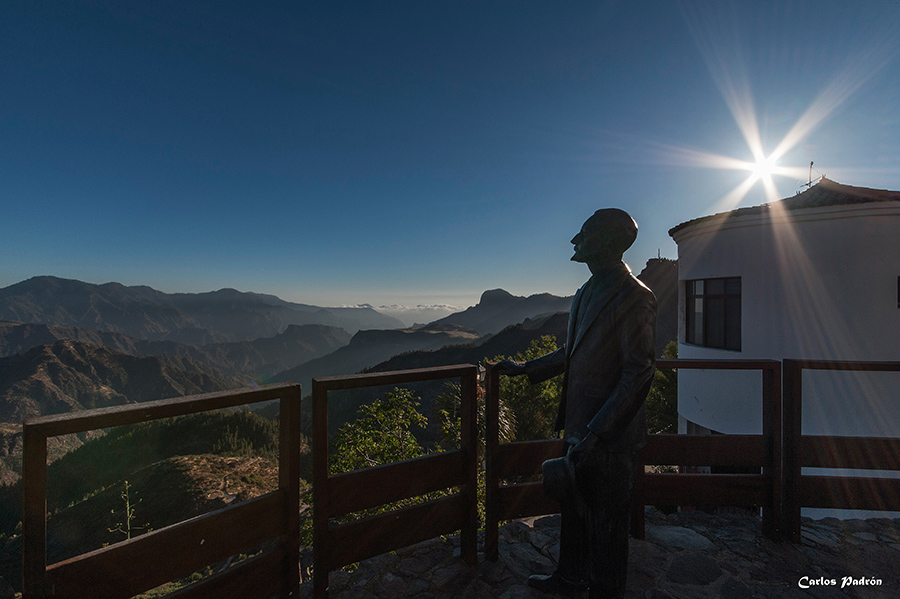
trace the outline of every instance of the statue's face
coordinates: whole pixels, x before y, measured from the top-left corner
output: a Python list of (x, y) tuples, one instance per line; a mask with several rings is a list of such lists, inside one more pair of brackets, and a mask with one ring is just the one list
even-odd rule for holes
[(574, 252), (571, 261), (586, 263), (604, 256), (608, 253), (608, 248), (610, 239), (601, 223), (592, 217), (586, 221), (579, 232), (571, 241), (574, 246)]

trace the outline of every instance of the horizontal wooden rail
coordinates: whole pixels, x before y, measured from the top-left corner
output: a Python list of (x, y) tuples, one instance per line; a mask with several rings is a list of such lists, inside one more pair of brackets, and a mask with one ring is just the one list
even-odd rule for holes
[(807, 507), (822, 508), (855, 509), (892, 511), (897, 510), (900, 496), (900, 479), (890, 478), (804, 475), (801, 496), (802, 505)]
[(504, 479), (522, 476), (538, 475), (542, 473), (542, 465), (544, 461), (562, 456), (565, 450), (565, 441), (560, 439), (516, 442), (500, 444), (497, 450), (498, 473), (499, 479)]
[(686, 359), (678, 358), (680, 359), (658, 359), (656, 362), (656, 369), (681, 369), (704, 370), (746, 370), (765, 371), (778, 369), (780, 363), (776, 360), (720, 360)]
[(331, 476), (328, 491), (329, 513), (330, 517), (338, 517), (348, 513), (398, 501), (405, 498), (418, 496), (449, 487), (465, 485), (466, 481), (466, 468), (468, 459), (465, 452), (458, 450), (375, 467)]
[(803, 370), (824, 370), (847, 371), (862, 371), (881, 372), (900, 371), (900, 362), (884, 361), (847, 361), (825, 360), (785, 360), (785, 363), (790, 362), (792, 368), (799, 368)]
[(804, 435), (801, 439), (801, 467), (816, 467), (889, 470), (900, 470), (900, 438), (826, 436)]
[(277, 383), (254, 390), (249, 388), (223, 392), (210, 393), (131, 404), (32, 418), (26, 420), (25, 424), (32, 428), (35, 433), (48, 437), (94, 430), (207, 411), (229, 408), (251, 403), (257, 403), (280, 399), (293, 388), (300, 386), (295, 383)]
[(468, 498), (461, 493), (345, 524), (329, 524), (329, 533), (332, 537), (328, 547), (328, 560), (332, 568), (339, 568), (374, 555), (378, 555), (461, 529), (468, 524)]
[(764, 475), (720, 474), (702, 474), (646, 473), (643, 478), (645, 504), (660, 505), (730, 506), (765, 505), (769, 499), (768, 481)]
[[(285, 493), (277, 491), (252, 500), (139, 536), (132, 539), (51, 565), (47, 570), (49, 580), (55, 589), (54, 597), (61, 599), (80, 597), (92, 597), (98, 599), (125, 599), (146, 590), (187, 575), (208, 565), (225, 559), (237, 553), (251, 549), (270, 539), (278, 537), (285, 528)], [(137, 566), (151, 564), (153, 568)]]
[(166, 596), (165, 599), (206, 599), (212, 597), (219, 599), (244, 599), (248, 597), (278, 597), (282, 590), (282, 583), (279, 579), (285, 569), (296, 566), (289, 562), (290, 558), (277, 551), (272, 551), (250, 558), (198, 582)]
[(474, 366), (468, 365), (451, 365), (438, 367), (351, 375), (317, 377), (313, 379), (329, 391), (381, 386), (395, 385), (459, 377), (468, 375)]
[(766, 438), (759, 435), (693, 435), (659, 434), (650, 436), (647, 445), (641, 453), (641, 459), (644, 464), (660, 465), (749, 467), (765, 465), (771, 456)]
[(557, 513), (560, 508), (560, 503), (547, 497), (543, 489), (543, 485), (541, 481), (509, 485), (500, 485), (497, 491), (497, 512), (500, 520), (522, 518), (536, 515)]

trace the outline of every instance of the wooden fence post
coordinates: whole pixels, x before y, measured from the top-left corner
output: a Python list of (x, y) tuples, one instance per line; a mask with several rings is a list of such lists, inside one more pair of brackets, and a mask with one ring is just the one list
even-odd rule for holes
[(485, 410), (485, 452), (485, 551), (487, 559), (494, 561), (498, 560), (499, 542), (498, 532), (499, 520), (498, 513), (499, 507), (498, 502), (499, 480), (498, 474), (499, 428), (499, 372), (494, 368), (494, 364), (487, 363), (486, 367), (485, 384), (486, 391), (485, 396), (486, 405)]
[(23, 599), (38, 599), (52, 594), (52, 589), (47, 589), (46, 566), (46, 498), (47, 476), (47, 439), (45, 435), (31, 427), (26, 422), (23, 427), (23, 537), (24, 541), (23, 552)]
[(301, 389), (298, 385), (288, 396), (280, 399), (279, 434), (280, 438), (279, 449), (279, 487), (286, 492), (286, 509), (285, 520), (287, 528), (284, 535), (283, 576), (285, 596), (295, 596), (299, 595), (300, 573), (299, 569), (300, 553), (300, 520), (299, 516), (300, 498), (300, 471)]
[(780, 540), (784, 532), (783, 477), (782, 396), (781, 365), (777, 363), (776, 367), (762, 369), (763, 413), (763, 434), (767, 441), (768, 453), (772, 464), (763, 468), (770, 489), (769, 500), (763, 511), (763, 534), (774, 540)]
[(330, 568), (327, 557), (329, 553), (328, 540), (328, 446), (328, 423), (327, 390), (313, 378), (312, 434), (313, 478), (313, 569), (313, 598), (324, 599), (327, 595), (328, 579)]
[(784, 480), (783, 497), (783, 514), (787, 538), (795, 543), (800, 543), (800, 483), (801, 467), (800, 463), (802, 424), (802, 371), (799, 361), (785, 358), (783, 365), (783, 476)]
[(478, 494), (478, 477), (479, 461), (477, 411), (477, 382), (478, 374), (477, 367), (473, 366), (471, 371), (461, 377), (461, 447), (466, 453), (467, 470), (466, 485), (468, 524), (460, 532), (461, 554), (468, 564), (473, 565), (477, 564)]

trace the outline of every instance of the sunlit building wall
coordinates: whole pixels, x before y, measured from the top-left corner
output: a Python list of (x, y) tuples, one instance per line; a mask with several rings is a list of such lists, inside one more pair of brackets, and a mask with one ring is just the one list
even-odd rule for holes
[[(900, 193), (846, 186), (825, 179), (797, 196), (769, 204), (696, 219), (673, 228), (670, 233), (678, 245), (679, 275), (679, 358), (736, 359), (776, 359), (795, 358), (866, 361), (900, 360)], [(900, 436), (900, 373), (844, 373), (816, 371), (804, 373), (803, 434)], [(681, 371), (678, 383), (679, 432), (761, 433), (762, 428), (761, 375), (753, 372)]]

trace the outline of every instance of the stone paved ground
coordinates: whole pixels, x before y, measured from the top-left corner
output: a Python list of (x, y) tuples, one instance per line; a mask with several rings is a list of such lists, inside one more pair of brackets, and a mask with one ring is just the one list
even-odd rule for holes
[[(804, 520), (801, 544), (773, 543), (760, 534), (760, 520), (751, 516), (727, 515), (712, 516), (701, 512), (685, 512), (667, 515), (651, 509), (647, 512), (646, 540), (631, 540), (627, 599), (719, 599), (842, 598), (884, 599), (900, 597), (900, 520)], [(549, 516), (509, 522), (500, 531), (500, 556), (497, 562), (486, 561), (480, 553), (478, 566), (468, 567), (459, 557), (458, 538), (436, 539), (361, 562), (353, 572), (337, 571), (330, 575), (329, 595), (330, 599), (373, 598), (445, 599), (460, 598), (540, 599), (550, 597), (524, 586), (529, 573), (552, 573), (558, 553), (559, 516)], [(880, 581), (880, 586), (852, 584), (840, 588), (846, 576), (867, 582)], [(301, 599), (311, 597), (312, 582), (301, 585)], [(804, 576), (809, 588), (798, 586)], [(811, 583), (825, 583), (834, 580), (835, 586)]]

